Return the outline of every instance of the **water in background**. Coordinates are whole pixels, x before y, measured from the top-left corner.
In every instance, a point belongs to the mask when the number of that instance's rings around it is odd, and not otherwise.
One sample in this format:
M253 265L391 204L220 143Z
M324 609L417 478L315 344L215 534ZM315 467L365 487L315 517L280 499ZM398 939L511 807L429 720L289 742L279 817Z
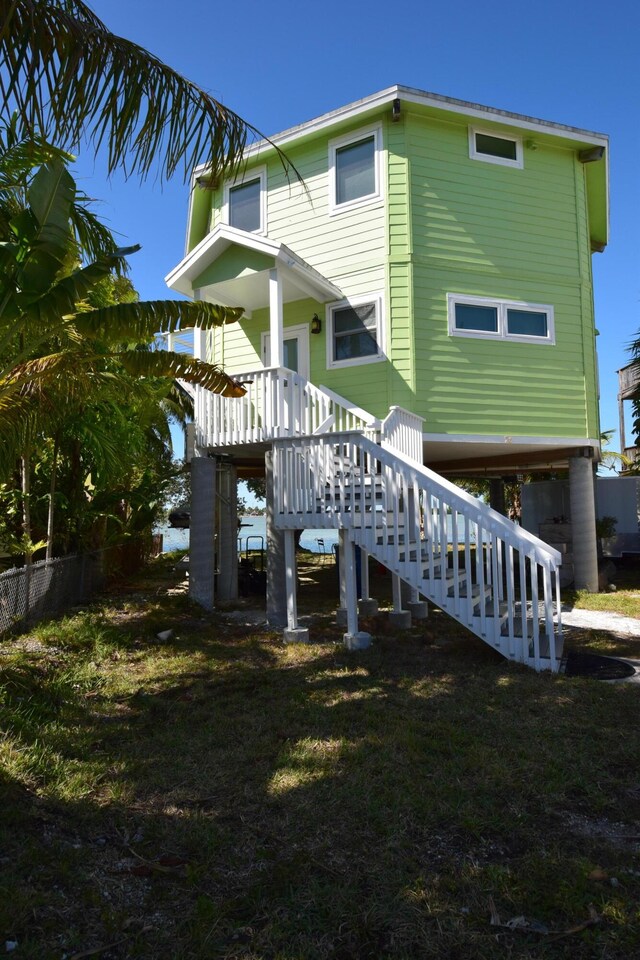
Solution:
M246 549L255 550L266 549L266 518L262 516L249 516L240 518L242 524L238 536L238 548L242 554ZM324 551L330 553L334 544L338 542L338 529L309 529L304 531L300 542L302 547L312 552L323 552L318 540L324 540ZM178 550L188 551L189 546L189 529L174 529L165 524L158 527L153 532L163 534L163 552Z

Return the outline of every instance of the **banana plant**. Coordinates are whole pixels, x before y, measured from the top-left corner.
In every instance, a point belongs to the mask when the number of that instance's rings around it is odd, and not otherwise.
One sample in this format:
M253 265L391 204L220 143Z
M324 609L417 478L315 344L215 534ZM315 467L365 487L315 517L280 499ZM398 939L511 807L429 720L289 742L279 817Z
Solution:
M63 156L56 154L37 170L22 191L22 202L15 206L17 194L12 193L10 205L5 194L5 232L0 243L0 417L4 426L0 438L0 478L9 476L21 459L24 489L31 467L28 452L36 437L58 437L65 422L106 394L125 404L146 399L150 382L169 395L176 377L230 397L241 396L245 390L219 367L181 354L155 348L157 333L169 333L196 326L205 329L236 321L244 311L201 302L177 301L125 302L93 307L92 294L115 270L126 271L126 258L139 248L119 248L102 243L100 256L88 262L78 262L80 246L77 228L77 211L84 206ZM24 535L32 536L25 516ZM0 185L0 208L4 202Z

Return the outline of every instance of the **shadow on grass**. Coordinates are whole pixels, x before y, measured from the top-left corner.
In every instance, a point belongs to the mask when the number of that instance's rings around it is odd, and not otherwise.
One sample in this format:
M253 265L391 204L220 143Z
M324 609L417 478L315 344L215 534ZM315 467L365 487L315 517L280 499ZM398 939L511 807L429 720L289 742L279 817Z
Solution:
M274 635L203 615L184 600L168 601L159 596L128 612L113 605L97 641L59 625L50 659L15 658L4 673L3 727L8 733L2 784L2 929L25 957L52 958L129 938L103 955L118 957L368 958L631 957L636 942L631 928L639 884L632 868L633 843L620 843L613 834L632 835L640 809L640 787L635 770L638 691L533 673L506 663L435 613L423 629L381 637L370 650L349 655L334 641L334 629L326 617L316 627L322 642L285 648ZM506 919L524 913L559 931L586 918L591 901L608 922L559 942L489 926L489 896ZM176 634L167 644L155 642L156 629L169 623ZM598 824L615 824L611 837L595 829ZM597 865L602 879L589 879Z

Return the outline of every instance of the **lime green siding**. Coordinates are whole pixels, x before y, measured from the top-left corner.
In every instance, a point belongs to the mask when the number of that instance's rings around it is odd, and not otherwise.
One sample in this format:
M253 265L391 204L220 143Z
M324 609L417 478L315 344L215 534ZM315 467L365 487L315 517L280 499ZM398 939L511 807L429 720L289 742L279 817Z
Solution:
M586 167L578 161L576 144L544 133L529 141L526 131L495 126L496 131L523 135L524 164L522 169L469 158L469 118L403 106L401 122L391 123L389 110L303 138L286 147L288 157L304 179L304 185L285 173L273 150L257 158L255 167L267 166L268 202L266 236L285 244L338 287L346 297L382 293L385 305L386 360L330 370L326 363L326 321L320 336L310 336L311 381L326 385L377 416L384 416L392 403L406 407L423 416L425 433L527 437L597 438L599 434ZM459 337L448 335L447 293L461 294L553 305L555 318L555 345ZM374 203L332 215L329 209L328 143L331 138L380 123L383 140L383 196ZM260 334L269 328L267 307L237 325L211 335L214 357L232 374L260 363ZM232 247L207 269L198 283L214 283L250 270L266 270L268 258ZM191 247L220 220L222 189L197 198L197 227L190 234ZM325 306L308 298L285 304L284 326L308 323L315 312L325 320ZM203 196L211 206L203 213Z
M411 118L407 121L408 151L411 158L411 205L414 245L415 345L418 376L416 408L425 418L425 432L497 435L567 437L597 437L597 404L595 398L590 263L582 166L573 151L544 143L524 151L524 169L469 159L467 124ZM447 292L549 304L555 311L555 344L520 343L449 336L447 320Z

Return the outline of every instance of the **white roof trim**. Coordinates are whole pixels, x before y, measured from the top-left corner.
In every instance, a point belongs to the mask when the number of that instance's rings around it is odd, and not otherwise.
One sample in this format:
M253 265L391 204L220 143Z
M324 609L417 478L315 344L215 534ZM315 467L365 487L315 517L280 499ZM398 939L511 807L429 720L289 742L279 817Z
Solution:
M191 297L194 296L193 280L211 263L215 261L228 247L234 244L274 258L274 266L281 266L296 273L296 284L308 291L311 296L323 299L339 299L343 292L284 244L254 233L249 233L221 223L212 231L165 277L165 281L170 288Z
M497 109L400 85L394 85L379 92L276 134L269 141L261 140L247 147L243 156L248 159L271 147L272 144L281 148L301 137L321 131L338 123L371 112L377 108L398 99L404 102L437 109L488 122L493 122L541 134L545 134L587 144L608 146L607 135L570 126ZM204 164L196 168L196 174L201 174L208 166Z

